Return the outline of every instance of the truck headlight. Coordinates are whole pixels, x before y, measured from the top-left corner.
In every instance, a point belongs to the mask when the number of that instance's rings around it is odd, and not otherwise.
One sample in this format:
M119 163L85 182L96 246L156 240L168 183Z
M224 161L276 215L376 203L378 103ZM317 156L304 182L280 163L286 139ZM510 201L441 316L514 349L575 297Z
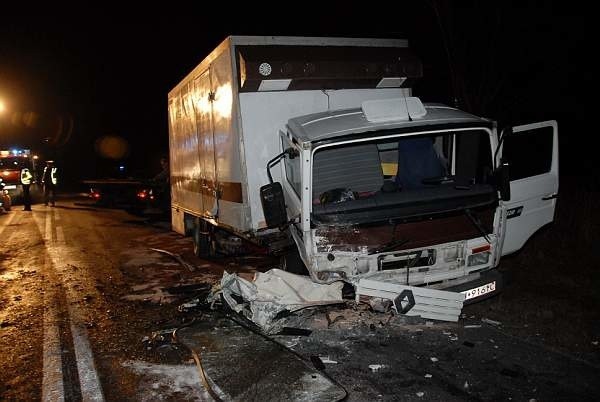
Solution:
M486 252L482 252L475 254L470 255L468 258L468 266L474 266L486 264L489 262L491 252L487 251Z

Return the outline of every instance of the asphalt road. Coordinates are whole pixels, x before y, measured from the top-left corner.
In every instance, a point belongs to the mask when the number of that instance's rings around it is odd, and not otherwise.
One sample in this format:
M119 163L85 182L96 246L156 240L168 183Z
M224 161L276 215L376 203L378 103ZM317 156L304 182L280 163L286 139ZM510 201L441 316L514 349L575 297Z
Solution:
M201 294L220 279L224 270L246 276L274 265L273 261L260 258L200 260L192 256L190 240L169 231L166 225L148 222L120 211L98 208L73 200L60 199L54 208L35 204L31 213L17 207L0 218L0 400L212 400L201 381L197 367L186 349L169 341L172 329L195 323L194 319L203 319L205 327L217 327L218 321L193 311L181 312L177 306ZM312 331L311 336L276 336L276 340L310 363L316 355L333 362L325 364L324 372L346 391L350 400L599 400L600 386L597 382L598 366L582 357L548 347L544 343L514 335L507 321L498 326L480 321L486 310L464 309L465 315L457 324L429 323L374 313L363 307L350 305L346 308L310 313L297 324ZM261 373L260 363L247 366L233 343L216 362L225 365L238 360L240 375ZM192 272L172 258L151 248L163 249L180 255L195 268ZM207 341L210 337L197 333L196 339ZM226 392L228 383L218 385ZM255 400L266 400L258 393Z

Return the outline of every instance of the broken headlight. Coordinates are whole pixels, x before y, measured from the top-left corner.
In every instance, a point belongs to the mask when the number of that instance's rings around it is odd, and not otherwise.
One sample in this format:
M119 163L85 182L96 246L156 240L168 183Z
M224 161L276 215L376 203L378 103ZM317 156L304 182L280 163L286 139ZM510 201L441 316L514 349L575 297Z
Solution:
M491 253L488 251L484 252L482 252L475 254L470 255L468 258L468 266L474 266L486 264L489 262L490 257Z

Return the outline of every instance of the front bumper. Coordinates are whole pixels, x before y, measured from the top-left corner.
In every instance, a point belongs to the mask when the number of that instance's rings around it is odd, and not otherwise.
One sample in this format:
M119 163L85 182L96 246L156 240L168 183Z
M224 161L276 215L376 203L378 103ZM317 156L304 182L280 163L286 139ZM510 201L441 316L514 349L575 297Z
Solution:
M443 290L457 292L462 292L486 286L495 282L494 290L484 292L472 298L465 300L463 304L466 305L475 303L492 297L498 294L503 290L504 282L502 273L495 269L490 269L492 270L482 272L479 278L468 282L462 283L458 285L443 289Z

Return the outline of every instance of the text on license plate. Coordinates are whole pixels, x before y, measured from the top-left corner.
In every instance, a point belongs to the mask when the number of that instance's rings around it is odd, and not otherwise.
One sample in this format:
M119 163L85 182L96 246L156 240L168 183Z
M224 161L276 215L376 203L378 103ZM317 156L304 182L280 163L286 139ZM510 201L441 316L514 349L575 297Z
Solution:
M465 295L465 300L467 300L481 296L491 292L495 291L496 287L496 281L483 285L472 289L460 292Z

